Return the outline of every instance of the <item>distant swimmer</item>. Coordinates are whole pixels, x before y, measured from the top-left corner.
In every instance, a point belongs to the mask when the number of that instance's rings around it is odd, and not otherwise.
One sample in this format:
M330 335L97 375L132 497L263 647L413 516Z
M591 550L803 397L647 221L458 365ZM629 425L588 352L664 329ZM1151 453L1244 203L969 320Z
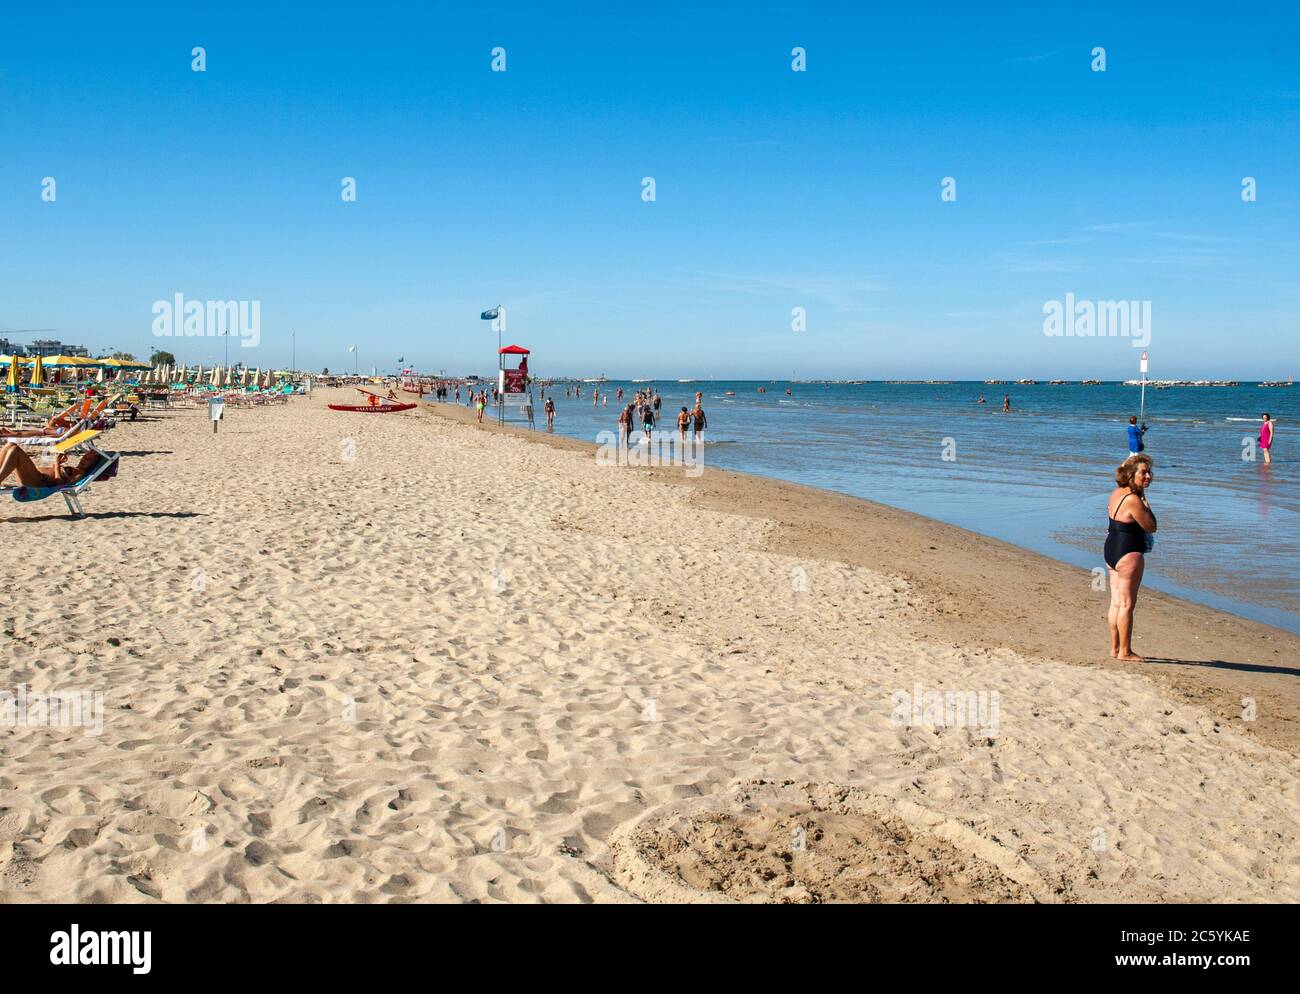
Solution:
M1007 413L1011 412L1011 403L1009 394L1004 395L1003 413Z
M691 414L693 425L693 441L700 442L703 440L703 433L707 426L707 418L699 398L702 395L697 394L697 402L695 407Z
M976 402L978 404L985 404L986 400L982 392Z
M1145 423L1138 427L1136 416L1130 416L1127 430L1129 451L1131 456L1143 451L1145 447L1142 439L1148 428Z
M547 422L547 427L549 431L553 431L554 427L555 409L553 398L547 398L544 406Z
M685 445L687 431L691 423L691 417L686 406L682 406L677 417L677 424L681 443Z
M1262 422L1258 440L1259 446L1263 453L1265 464L1271 464L1271 451L1274 435L1274 424L1269 413L1263 413Z
M1111 643L1110 656L1122 661L1143 662L1144 658L1132 652L1131 643L1134 610L1144 570L1144 555L1151 550L1158 524L1145 494L1153 479L1151 458L1144 454L1130 455L1116 470L1116 486L1108 500L1108 530L1103 553L1109 576L1111 598L1107 617Z
M643 422L643 427L646 443L651 440L655 423L654 411L648 402L644 407L642 412Z

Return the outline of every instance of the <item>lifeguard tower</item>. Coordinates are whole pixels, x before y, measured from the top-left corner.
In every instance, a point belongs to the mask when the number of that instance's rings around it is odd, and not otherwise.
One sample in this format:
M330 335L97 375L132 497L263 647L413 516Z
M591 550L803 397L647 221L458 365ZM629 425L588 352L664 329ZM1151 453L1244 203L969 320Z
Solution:
M531 428L535 430L532 379L528 369L529 349L513 344L499 349L498 398L498 423L505 424L507 408L521 408L523 416ZM507 362L514 362L517 356L518 366L514 368L507 368Z

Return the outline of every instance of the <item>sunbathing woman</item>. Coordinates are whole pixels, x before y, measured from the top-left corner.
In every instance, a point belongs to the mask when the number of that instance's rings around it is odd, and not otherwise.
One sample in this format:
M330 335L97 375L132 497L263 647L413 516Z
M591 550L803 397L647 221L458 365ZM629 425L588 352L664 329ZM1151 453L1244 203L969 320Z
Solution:
M65 431L68 419L79 405L75 404L69 408L52 416L41 428L31 429L20 429L5 427L0 427L0 437L57 437Z
M29 455L16 443L9 443L0 448L0 486L4 486L9 477L16 474L17 482L23 486L38 487L67 486L78 482L94 469L101 457L95 452L88 452L72 467L66 465L66 455L56 452L54 466L48 472L39 469Z

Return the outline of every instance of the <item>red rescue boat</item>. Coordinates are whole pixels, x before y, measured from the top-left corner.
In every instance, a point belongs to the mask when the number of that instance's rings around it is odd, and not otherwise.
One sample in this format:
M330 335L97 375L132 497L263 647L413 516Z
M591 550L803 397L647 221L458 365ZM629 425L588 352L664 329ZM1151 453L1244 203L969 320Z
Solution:
M415 409L418 405L414 403L398 403L358 387L357 391L365 396L368 401L364 404L354 405L332 404L327 405L330 410L360 413L395 413Z

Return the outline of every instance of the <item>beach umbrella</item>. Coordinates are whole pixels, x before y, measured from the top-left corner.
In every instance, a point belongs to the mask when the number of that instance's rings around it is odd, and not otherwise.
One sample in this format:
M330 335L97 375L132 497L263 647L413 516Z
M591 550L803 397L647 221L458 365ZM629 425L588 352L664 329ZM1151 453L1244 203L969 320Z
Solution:
M96 382L103 384L105 378L105 371L103 366L100 366L97 372Z
M19 376L18 378L19 367L17 362L13 356L3 358L8 359L8 373L6 379L6 392L12 393L17 392L19 384Z
M32 364L32 369L28 385L31 387L37 387L43 385L44 379L42 356L36 356Z

